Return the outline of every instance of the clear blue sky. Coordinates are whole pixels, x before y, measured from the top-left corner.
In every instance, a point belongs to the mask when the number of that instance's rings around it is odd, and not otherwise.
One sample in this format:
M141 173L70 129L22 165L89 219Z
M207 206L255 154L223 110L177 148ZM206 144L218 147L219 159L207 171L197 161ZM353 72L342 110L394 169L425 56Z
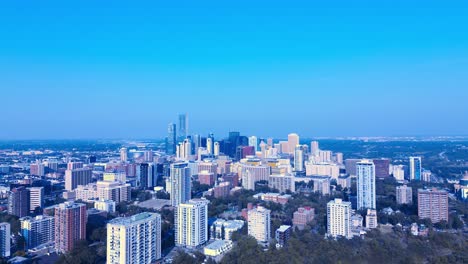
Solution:
M468 135L468 1L461 1L316 1L125 1L0 1L0 139L53 138L152 138L165 136L168 122L176 121L178 112L188 112L190 117L190 131L204 134L212 131L219 137L231 130L238 130L247 135L283 137L289 132L296 132L305 137L330 136Z

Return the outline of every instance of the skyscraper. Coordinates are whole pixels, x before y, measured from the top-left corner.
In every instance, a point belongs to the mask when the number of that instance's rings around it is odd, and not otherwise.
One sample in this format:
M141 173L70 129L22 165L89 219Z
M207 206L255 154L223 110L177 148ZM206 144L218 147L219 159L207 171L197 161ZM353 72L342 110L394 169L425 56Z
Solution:
M176 132L176 125L172 123L171 122L168 126L168 135L166 139L166 152L168 155L172 155L176 154L177 137Z
M292 133L288 135L288 153L293 154L295 149L298 144L299 146L299 136L297 134L293 133ZM283 152L285 152L284 150Z
M127 162L128 158L128 152L127 148L123 147L120 150L120 161L123 162Z
M13 215L20 217L23 217L28 215L30 211L30 194L29 190L22 186L10 190L8 198L8 214Z
M189 167L187 163L175 163L171 164L170 171L170 175L171 191L170 195L171 199L171 205L174 207L191 199L191 172Z
M303 172L304 170L304 151L302 146L301 145L297 145L295 148L294 153L294 171L299 172Z
M5 222L4 223L0 223L0 257L10 257L11 253L11 227L9 223Z
M351 238L351 202L343 202L342 199L335 198L335 199L327 203L327 234L332 237L336 237L341 236L347 238Z
M256 136L252 136L248 138L248 142L249 146L253 146L256 153L258 150L258 140Z
M192 248L204 244L208 239L208 207L209 201L205 199L193 199L183 203L181 203L177 206L175 214L175 242L177 246L180 246Z
M178 133L179 137L179 141L183 141L188 135L188 115L186 114L179 114L179 129Z
M85 185L91 182L92 180L92 170L89 168L81 168L71 169L71 168L65 171L65 188L67 191L71 191L75 189L78 185Z
M410 157L409 160L409 168L410 174L409 172L410 180L421 180L422 166L422 161L421 157Z
M65 253L73 249L78 241L86 239L86 228L87 218L86 205L79 203L65 202L55 207L55 212L54 216L55 220L55 245L57 252Z
M214 153L213 153L215 157L218 157L220 154L220 143L218 142L214 142Z
M26 217L20 218L21 226L21 233L25 240L27 248L33 248L46 243L54 242L55 236L55 224L54 217L40 215L35 217Z
M107 225L107 264L113 264L130 263L139 264L154 263L161 258L161 215L154 213L146 212L124 218L117 218L110 221Z
M44 195L44 187L30 187L32 188L28 188L28 189L30 193L30 211L33 212L34 212L36 208L41 208L43 207Z
M421 219L430 219L432 223L437 223L441 221L448 221L448 194L446 191L435 188L431 189L418 189L418 217Z
M261 206L257 206L257 207L252 209L248 211L248 234L254 237L257 241L262 242L268 242L270 239L271 217L271 211Z
M149 183L151 181L152 181L152 166L151 169L151 173L150 171L150 167L148 163L142 163L137 165L136 173L137 183L137 187L139 187L143 189L147 189L149 186L150 188ZM149 180L149 179L150 175L151 177L150 181Z
M319 153L319 142L317 141L312 141L311 144L311 155L313 156L317 156Z
M375 179L375 167L374 163L370 160L362 160L357 163L356 167L357 175L357 210L366 209L376 209L376 202Z
M212 137L208 137L206 140L206 148L209 155L213 155L214 151L214 144L213 139Z

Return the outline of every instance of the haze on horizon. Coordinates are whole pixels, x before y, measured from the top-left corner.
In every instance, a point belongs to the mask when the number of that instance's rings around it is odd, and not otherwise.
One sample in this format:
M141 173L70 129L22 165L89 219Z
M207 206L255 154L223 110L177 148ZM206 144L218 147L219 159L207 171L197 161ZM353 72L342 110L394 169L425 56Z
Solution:
M138 5L117 1L110 3L91 1L10 1L0 3L0 92L0 139L162 138L166 135L168 122L177 122L177 113L189 113L189 133L205 134L212 132L218 137L226 136L229 131L239 131L244 135L284 138L292 131L303 137L468 135L468 30L468 1L453 1L450 6L440 1L332 1L325 3L306 1L240 1L230 3L223 1L186 1L178 2L146 1Z

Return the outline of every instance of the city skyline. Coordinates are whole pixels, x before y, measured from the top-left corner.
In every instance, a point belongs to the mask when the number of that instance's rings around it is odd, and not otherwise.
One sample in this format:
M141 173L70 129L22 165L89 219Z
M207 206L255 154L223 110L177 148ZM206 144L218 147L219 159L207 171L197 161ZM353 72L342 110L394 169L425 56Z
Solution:
M437 1L425 1L423 5L401 1L385 3L337 1L340 4L312 3L306 1L255 3L244 1L229 3L206 1L194 3L164 3L144 2L139 6L118 2L111 6L104 3L65 3L58 0L43 3L23 2L0 3L1 41L0 46L0 72L3 98L0 121L7 126L0 131L0 139L158 138L165 137L168 123L178 123L177 114L188 113L190 120L190 133L223 135L230 131L241 131L245 134L278 137L292 131L307 136L437 136L466 135L468 127L460 121L468 116L468 109L464 105L468 96L466 72L468 63L466 26L468 4L461 2L449 6ZM364 115L369 122L358 122Z

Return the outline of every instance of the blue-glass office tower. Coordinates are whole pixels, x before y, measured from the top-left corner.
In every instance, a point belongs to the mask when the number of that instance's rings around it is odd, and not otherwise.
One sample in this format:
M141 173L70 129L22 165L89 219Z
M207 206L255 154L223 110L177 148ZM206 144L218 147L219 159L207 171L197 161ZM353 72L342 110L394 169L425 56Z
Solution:
M176 131L176 125L172 123L171 122L168 126L168 135L166 139L166 152L168 155L172 155L176 154L176 146L177 142Z

